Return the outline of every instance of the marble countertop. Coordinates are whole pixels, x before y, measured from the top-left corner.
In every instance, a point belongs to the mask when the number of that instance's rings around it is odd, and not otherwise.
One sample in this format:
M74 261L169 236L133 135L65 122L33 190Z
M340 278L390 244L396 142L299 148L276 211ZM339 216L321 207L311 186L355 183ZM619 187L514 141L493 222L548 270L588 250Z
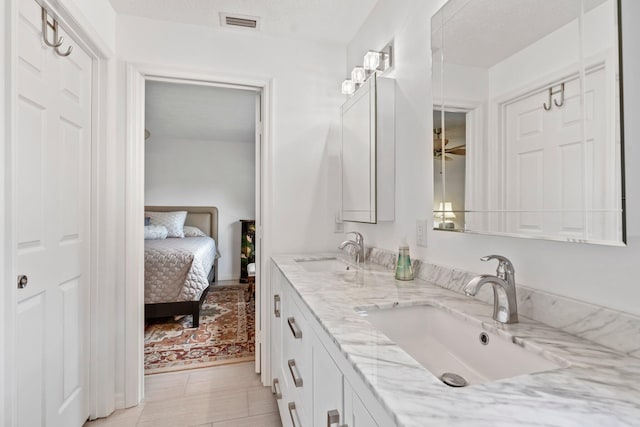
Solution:
M295 261L334 257L336 253L296 254L273 256L274 260L304 302L384 408L400 426L590 426L640 426L640 359L629 357L608 348L523 317L518 324L507 325L498 323L491 318L492 307L476 299L467 297L419 279L406 282L394 280L393 272L380 266L367 264L364 269L346 272L308 272ZM355 309L365 307L387 307L426 304L440 307L469 321L480 322L485 330L501 335L524 347L549 359L568 363L568 367L459 388L452 388L445 385L398 346L368 323Z

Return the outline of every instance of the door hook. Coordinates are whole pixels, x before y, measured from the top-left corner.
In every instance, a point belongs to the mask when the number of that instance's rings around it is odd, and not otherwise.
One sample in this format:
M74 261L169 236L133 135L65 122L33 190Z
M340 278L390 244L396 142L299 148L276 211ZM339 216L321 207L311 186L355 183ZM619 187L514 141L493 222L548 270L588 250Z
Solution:
M57 48L61 46L63 41L62 39L55 41L57 37L56 32L57 23L54 19L53 24L49 22L48 15L47 11L43 8L41 8L42 30L43 41L46 45L50 47ZM48 31L50 27L54 32L54 42L49 42L48 37Z
M41 15L42 19L42 34L45 45L52 47L58 55L64 57L69 56L73 49L72 45L68 47L66 52L62 52L60 49L65 38L58 35L59 31L59 25L57 20L53 19L53 22L50 22L47 11L43 7ZM53 42L50 42L48 35L49 29L53 30Z
M550 111L553 105L557 107L562 107L565 102L565 83L561 83L559 89L555 90L551 86L548 90L548 106L547 103L543 103L543 107L546 111ZM557 94L561 95L559 104L557 100L553 97Z
M554 103L557 107L561 107L564 105L565 99L565 83L562 83L560 88L561 100L559 104L556 99L554 99Z
M548 107L546 102L545 104L544 102L543 107L546 111L550 111L552 107L552 96L553 94L551 86L548 91L548 105L549 103Z

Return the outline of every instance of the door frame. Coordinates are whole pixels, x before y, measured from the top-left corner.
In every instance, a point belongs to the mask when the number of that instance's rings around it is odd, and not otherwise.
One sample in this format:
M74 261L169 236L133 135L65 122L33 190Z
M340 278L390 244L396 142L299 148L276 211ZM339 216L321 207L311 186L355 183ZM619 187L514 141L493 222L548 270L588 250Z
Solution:
M56 0L36 0L38 4L47 8L92 59L92 83L91 188L90 274L89 279L90 306L86 308L90 313L88 371L86 396L90 419L106 416L114 410L115 338L109 333L113 319L115 275L110 267L116 261L115 242L110 231L114 223L115 186L105 173L115 165L115 156L107 141L113 141L115 133L115 113L116 61L115 54L94 28L92 24L73 3ZM4 286L2 290L3 303L0 307L0 315L4 324L0 329L0 377L3 384L0 388L0 425L17 426L16 385L14 374L16 361L13 350L15 343L15 308L16 288L14 284L17 277L15 251L16 234L15 229L15 144L16 112L14 102L16 95L16 67L18 4L19 0L9 0L3 3L0 19L7 30L0 39L3 62L0 74L4 76L4 101L0 110L4 124L4 145L0 152L0 162L5 170L0 180L0 217L2 224L0 228L0 264Z
M214 70L196 70L157 65L127 63L126 67L125 182L125 331L125 386L124 407L130 407L139 404L144 396L144 372L143 363L144 331L144 252L143 223L139 219L144 216L144 126L145 81L156 80L251 89L261 93L261 138L256 140L256 181L261 178L261 184L256 186L256 270L256 372L261 374L262 384L270 384L268 352L267 310L269 286L266 263L270 256L270 238L271 162L272 154L271 131L273 82L272 78L244 76L220 73Z

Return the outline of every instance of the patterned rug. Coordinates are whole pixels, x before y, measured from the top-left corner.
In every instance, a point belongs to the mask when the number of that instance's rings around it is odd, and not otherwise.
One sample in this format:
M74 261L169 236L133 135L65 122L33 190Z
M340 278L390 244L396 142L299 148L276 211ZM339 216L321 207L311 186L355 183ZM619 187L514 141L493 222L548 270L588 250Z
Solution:
M192 328L192 315L149 320L145 329L144 364L145 374L149 374L210 366L229 363L236 363L254 359L255 343L255 304L247 284L219 285L212 286L201 308L199 328Z

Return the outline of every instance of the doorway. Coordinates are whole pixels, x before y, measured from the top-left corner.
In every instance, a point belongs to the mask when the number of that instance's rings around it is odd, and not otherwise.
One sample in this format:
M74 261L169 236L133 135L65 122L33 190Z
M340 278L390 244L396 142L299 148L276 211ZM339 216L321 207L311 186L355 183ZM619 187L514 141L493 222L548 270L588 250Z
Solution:
M236 76L218 76L212 73L205 74L187 71L129 64L127 68L127 170L125 203L127 207L126 218L127 229L132 231L127 233L125 277L127 282L125 301L125 322L133 326L125 330L125 364L126 378L124 402L126 407L138 405L143 396L143 368L144 284L144 255L143 222L139 219L144 216L144 114L145 86L148 81L163 82L237 89L251 91L258 94L256 105L255 148L255 257L255 372L260 373L264 383L265 377L262 367L267 365L264 359L267 355L262 349L265 344L260 339L266 311L264 296L268 294L267 283L263 274L265 261L268 257L268 234L263 225L269 221L265 214L268 210L266 192L269 188L269 171L267 167L269 155L269 113L271 81L262 79L240 78Z
M144 369L146 375L165 372L206 367L255 360L255 218L257 207L256 188L260 183L256 170L259 119L261 91L257 88L224 86L147 79L145 85L145 217L149 223L145 228L145 316ZM167 218L180 219L171 212L186 212L183 233L164 232ZM176 255L184 251L194 254L194 260ZM207 219L206 209L212 209L212 221Z

